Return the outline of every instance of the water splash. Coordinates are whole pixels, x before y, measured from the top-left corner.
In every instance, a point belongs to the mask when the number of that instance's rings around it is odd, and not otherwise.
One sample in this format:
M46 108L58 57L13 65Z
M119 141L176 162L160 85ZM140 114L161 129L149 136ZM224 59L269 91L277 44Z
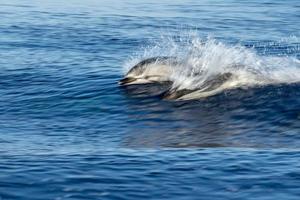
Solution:
M177 65L173 66L173 73L169 75L173 83L172 88L181 89L187 89L194 90L202 87L210 79L226 73L232 74L232 78L221 85L217 90L220 91L237 87L247 87L270 84L293 83L300 81L300 60L296 56L284 55L261 55L256 51L254 47L248 48L240 44L228 44L209 37L204 39L197 37L195 33L176 37L162 37L158 40L152 41L150 45L142 47L142 50L135 55L125 64L125 68L127 69L134 64L143 59L156 56L169 56L178 58L180 61ZM206 95L214 94L214 92Z

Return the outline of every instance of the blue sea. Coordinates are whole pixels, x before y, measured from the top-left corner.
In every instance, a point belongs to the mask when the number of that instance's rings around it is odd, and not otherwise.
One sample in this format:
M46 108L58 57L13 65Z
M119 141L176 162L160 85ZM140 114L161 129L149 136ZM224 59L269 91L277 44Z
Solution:
M84 199L119 200L163 199L178 200L202 199L209 200L239 199L272 200L277 199L300 200L300 0L249 0L245 1L231 0L87 0L49 1L1 0L0 7L0 200L32 200L36 199L51 200ZM236 61L247 67L233 72L241 74L243 87L227 88L215 95L187 101L163 100L158 94L161 88L152 88L143 85L125 88L119 86L118 82L133 65L144 59L157 56L175 56L188 61L187 67L180 69L175 77L181 87L191 87L196 83L185 70L196 70L202 67L212 71L228 71L227 64ZM255 77L248 76L246 72L254 72Z

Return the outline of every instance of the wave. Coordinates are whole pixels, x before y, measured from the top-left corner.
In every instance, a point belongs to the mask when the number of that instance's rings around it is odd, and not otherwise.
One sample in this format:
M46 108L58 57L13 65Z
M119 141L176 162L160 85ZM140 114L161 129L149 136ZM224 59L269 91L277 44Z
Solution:
M248 48L240 44L227 44L212 38L208 38L202 39L194 35L189 37L164 37L148 46L140 48L142 53L136 54L125 63L125 70L138 61L149 57L162 56L176 57L179 61L176 65L172 66L172 72L169 78L173 82L171 90L186 90L193 91L197 90L197 97L201 97L210 96L228 89L240 87L248 87L268 85L270 84L295 83L300 81L300 60L295 56L283 55L261 55L253 48ZM221 77L225 74L230 74L230 78L223 81L217 86L207 86L207 82L213 82L212 79ZM193 98L191 95L187 98Z

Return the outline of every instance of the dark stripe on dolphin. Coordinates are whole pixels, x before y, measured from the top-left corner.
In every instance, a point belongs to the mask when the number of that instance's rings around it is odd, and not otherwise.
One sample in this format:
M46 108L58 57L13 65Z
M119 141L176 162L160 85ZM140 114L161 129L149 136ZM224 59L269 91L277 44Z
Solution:
M136 78L128 77L126 78L124 78L120 80L119 80L118 84L119 82L119 85L124 85L132 82L136 80Z
M232 77L232 73L228 73L230 72L214 76L206 81L201 85L201 87L194 89L185 89L179 90L173 89L162 94L162 98L165 99L170 100L174 100L179 98L196 91L199 90L203 90L200 92L206 92L214 90L218 88Z

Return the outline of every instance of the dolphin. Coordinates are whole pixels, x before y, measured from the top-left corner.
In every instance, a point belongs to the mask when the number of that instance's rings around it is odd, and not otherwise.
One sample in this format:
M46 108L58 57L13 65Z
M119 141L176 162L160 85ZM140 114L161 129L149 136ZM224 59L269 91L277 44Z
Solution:
M170 76L172 72L172 66L177 65L178 63L177 59L174 57L154 57L143 60L132 67L127 73L124 78L119 81L119 84L123 86L137 84L158 83L171 82L171 78Z
M133 66L119 82L120 86L134 85L156 83L165 83L171 86L173 83L171 76L176 65L181 64L176 57L154 57L145 59ZM195 88L191 89L182 89L178 87L170 87L167 91L163 91L160 97L165 100L189 100L198 99L214 95L223 91L230 82L234 77L233 73L228 72L220 74L212 75L206 78L206 79L202 84Z

